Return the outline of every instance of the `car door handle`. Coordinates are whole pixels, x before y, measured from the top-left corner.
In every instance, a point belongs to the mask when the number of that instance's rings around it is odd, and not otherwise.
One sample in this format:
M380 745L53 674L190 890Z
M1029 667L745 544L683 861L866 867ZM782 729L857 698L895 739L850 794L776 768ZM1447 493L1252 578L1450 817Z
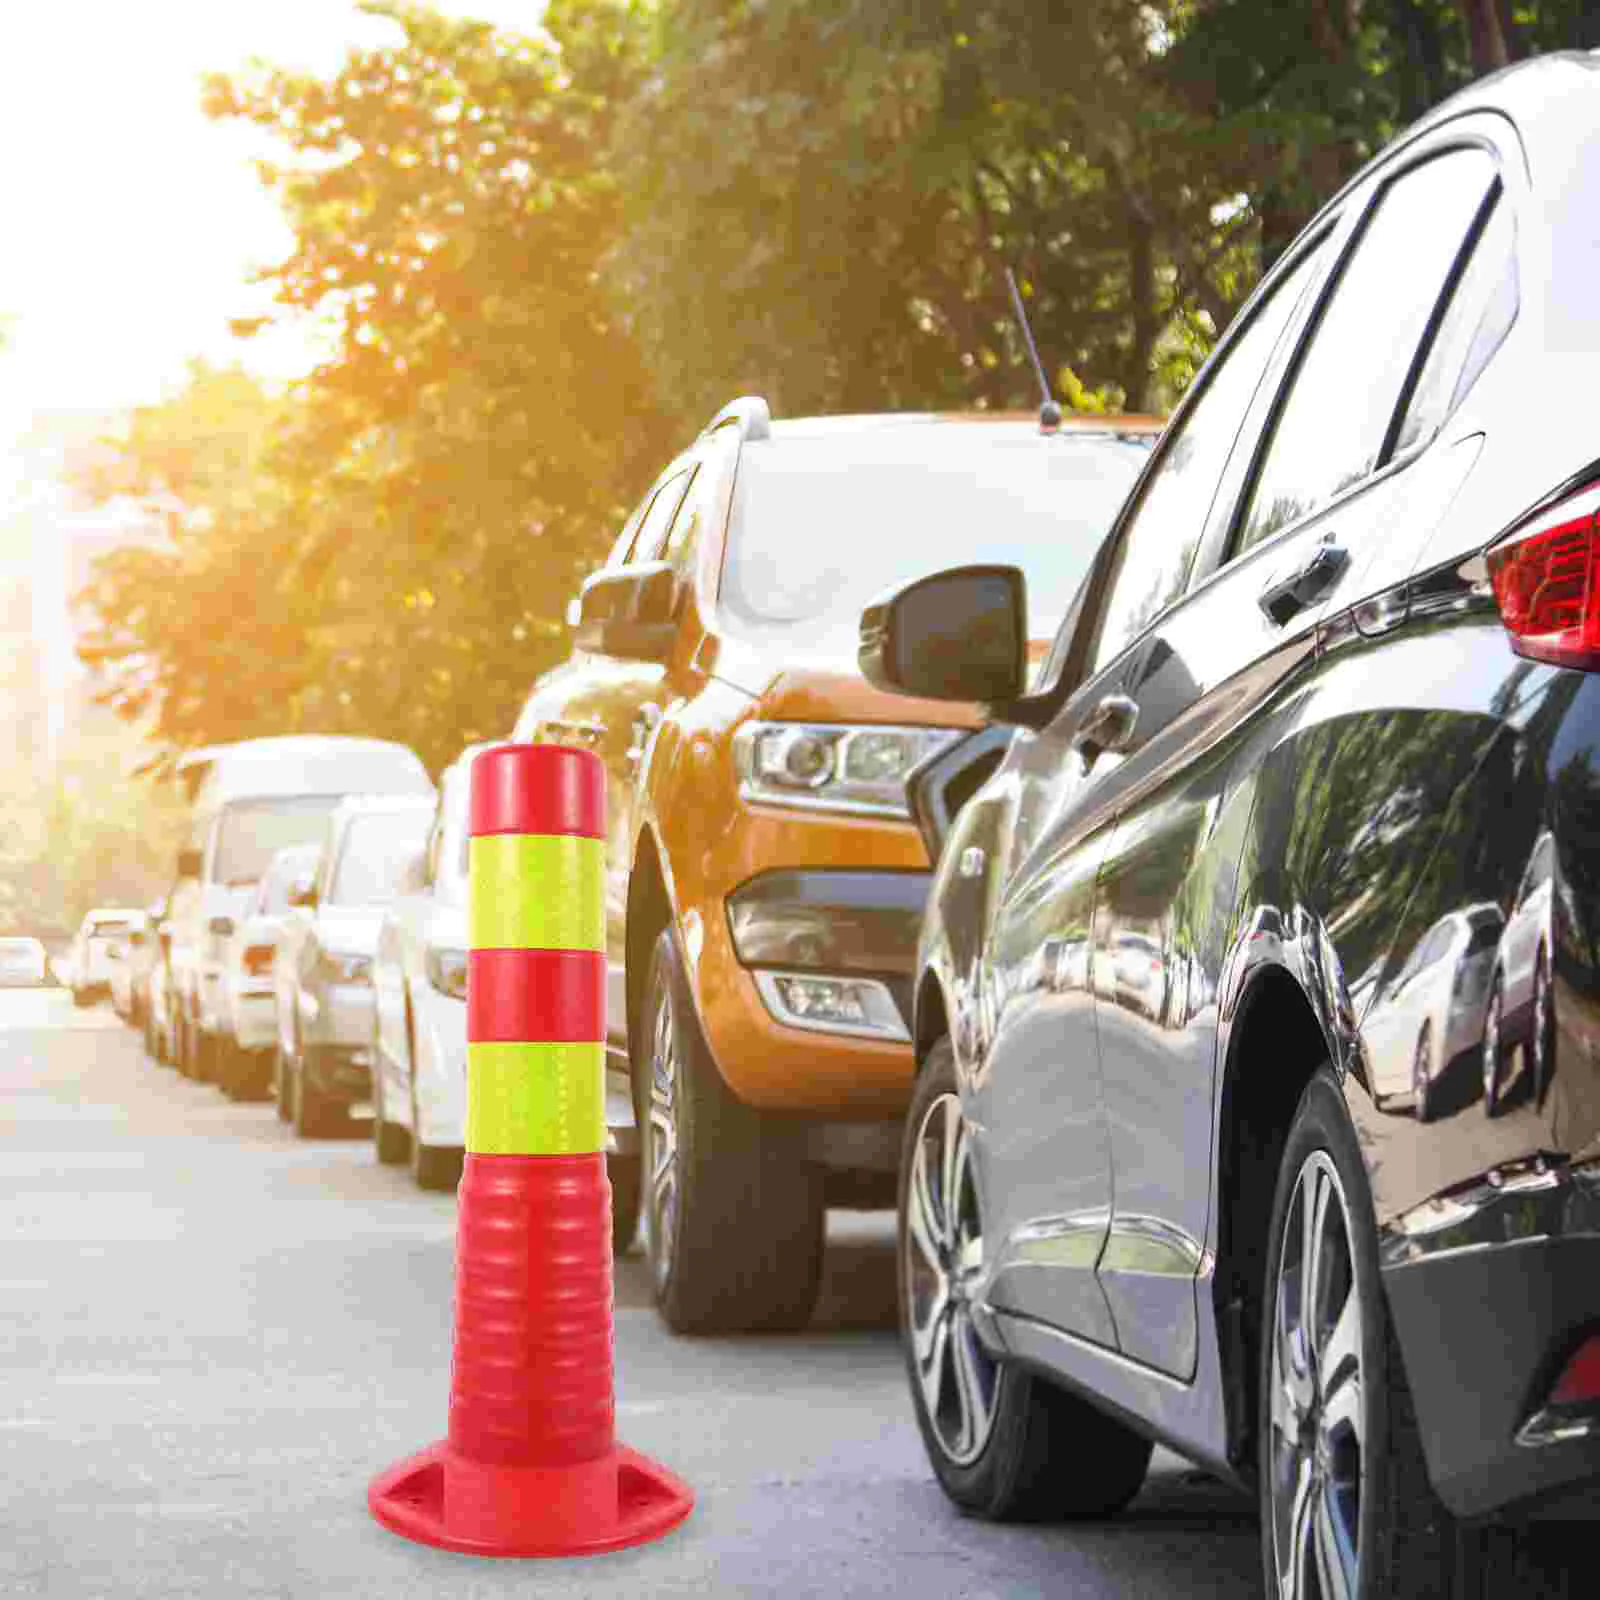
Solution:
M1328 534L1292 568L1274 578L1260 594L1258 603L1265 616L1276 626L1284 626L1297 614L1322 598L1348 564L1349 553Z
M1112 693L1104 696L1087 715L1072 738L1072 747L1078 751L1086 772L1103 751L1123 751L1131 744L1139 712L1138 702L1127 694Z
M662 720L662 712L660 706L652 702L647 702L639 707L632 724L632 741L626 753L626 759L630 765L637 765L642 759L651 735Z
M552 721L545 724L553 742L589 747L599 744L607 732L604 724L589 722Z

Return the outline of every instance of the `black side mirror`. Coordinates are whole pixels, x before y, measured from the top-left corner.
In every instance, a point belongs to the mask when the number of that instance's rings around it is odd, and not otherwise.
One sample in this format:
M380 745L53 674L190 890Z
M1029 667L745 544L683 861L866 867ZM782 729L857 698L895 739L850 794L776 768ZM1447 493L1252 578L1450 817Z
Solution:
M179 850L177 858L177 876L179 880L200 878L203 866L203 856L200 849L193 847L184 847Z
M235 924L233 919L226 915L219 915L211 918L208 925L210 933L221 938L231 937L235 930Z
M658 662L668 660L676 639L679 586L678 574L669 563L659 562L602 570L586 580L579 595L576 640L579 649L626 659Z
M1021 698L1025 687L1027 635L1025 581L1019 569L1005 566L973 566L948 570L914 582L875 601L861 615L858 657L862 672L873 685L894 692L926 698L1007 706Z

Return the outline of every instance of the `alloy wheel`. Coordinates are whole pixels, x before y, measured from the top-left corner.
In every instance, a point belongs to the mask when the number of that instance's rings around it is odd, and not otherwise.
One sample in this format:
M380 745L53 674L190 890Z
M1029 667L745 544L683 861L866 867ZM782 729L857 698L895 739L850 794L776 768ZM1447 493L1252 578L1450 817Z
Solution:
M972 1317L983 1269L983 1230L972 1170L970 1133L956 1095L946 1093L931 1101L917 1132L906 1196L905 1243L906 1301L914 1367L926 1413L942 1450L956 1465L966 1465L980 1456L992 1432L1003 1371L984 1350Z
M1413 1057L1412 1080L1414 1114L1420 1122L1429 1120L1430 1107L1429 1098L1430 1093L1429 1060L1431 1053L1431 1039L1429 1030L1425 1026L1418 1038Z
M648 1182L644 1209L655 1286L659 1294L669 1277L679 1195L678 1140L676 1116L680 1069L674 1002L670 987L664 986L658 998L650 1047L647 1168Z
M1355 1278L1350 1211L1337 1171L1328 1153L1316 1149L1302 1164L1285 1220L1273 1296L1270 1365L1270 1497L1273 1564L1280 1600L1347 1600L1358 1593L1360 1570L1360 1514L1364 1480L1364 1391L1362 1306Z
M1496 1107L1496 1101L1501 1088L1500 1079L1502 991L1498 980L1491 993L1485 1019L1482 1059L1483 1091L1486 1111L1492 1115Z
M1532 1092L1536 1099L1542 1101L1547 1086L1552 1048L1550 985L1546 962L1542 954L1536 967L1534 983L1532 1030L1530 1045Z

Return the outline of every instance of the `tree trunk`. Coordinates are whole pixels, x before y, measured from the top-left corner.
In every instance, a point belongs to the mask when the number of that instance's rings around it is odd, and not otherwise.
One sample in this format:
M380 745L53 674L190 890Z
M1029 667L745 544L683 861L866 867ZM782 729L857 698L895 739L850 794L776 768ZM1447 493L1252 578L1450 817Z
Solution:
M1148 410L1152 384L1151 359L1160 330L1156 302L1157 295L1154 228L1147 219L1136 214L1129 214L1129 288L1132 317L1132 338L1122 382L1130 410Z
M1442 98L1444 61L1442 41L1434 14L1416 0L1392 0L1391 27L1401 47L1394 66L1400 103L1401 121L1406 124L1414 122Z
M1500 18L1497 0L1458 0L1469 43L1472 64L1475 74L1481 75L1509 65L1509 57Z

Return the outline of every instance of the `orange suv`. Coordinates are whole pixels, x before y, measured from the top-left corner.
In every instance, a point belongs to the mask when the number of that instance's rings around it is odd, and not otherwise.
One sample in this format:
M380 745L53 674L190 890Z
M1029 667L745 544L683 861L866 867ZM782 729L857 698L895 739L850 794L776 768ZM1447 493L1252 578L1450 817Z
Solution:
M810 1316L820 1275L825 1204L892 1205L902 1117L913 1081L908 992L938 816L912 817L906 780L977 734L977 711L875 691L855 665L858 615L879 590L975 557L1020 566L1027 575L1031 639L1052 637L1160 427L1149 419L1076 419L1048 433L1037 419L895 415L774 421L762 399L736 400L661 474L574 605L575 653L536 684L512 736L587 746L603 757L610 776L607 898L612 1098L633 1096L637 1157L620 1144L610 1163L616 1205L643 1209L658 1308L679 1332L797 1327ZM990 767L966 747L958 787L970 791Z

